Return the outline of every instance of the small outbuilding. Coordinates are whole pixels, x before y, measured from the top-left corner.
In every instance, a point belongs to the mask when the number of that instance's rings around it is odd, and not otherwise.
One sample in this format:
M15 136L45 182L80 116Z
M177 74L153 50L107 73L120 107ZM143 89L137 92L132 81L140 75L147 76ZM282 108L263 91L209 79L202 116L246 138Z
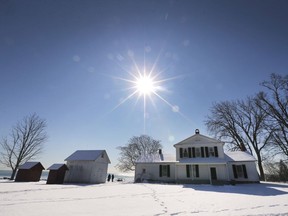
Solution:
M15 180L15 182L36 182L40 180L42 174L42 170L44 170L44 169L43 165L39 162L27 162L20 166L19 166L17 174Z
M105 150L78 150L71 155L67 158L66 158L68 170L66 173L64 181L66 183L101 183L105 183L108 169L108 164L111 163L109 158Z
M47 169L48 170L49 170L48 178L46 184L63 184L65 176L65 174L68 169L67 165L65 164L54 164Z

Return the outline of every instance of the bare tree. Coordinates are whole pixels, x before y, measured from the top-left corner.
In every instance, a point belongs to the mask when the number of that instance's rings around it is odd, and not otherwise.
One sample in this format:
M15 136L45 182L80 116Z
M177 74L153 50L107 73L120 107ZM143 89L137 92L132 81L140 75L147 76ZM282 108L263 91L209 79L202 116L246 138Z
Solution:
M265 178L264 172L262 164L263 161L262 152L269 143L269 139L271 138L271 135L267 129L266 124L267 114L261 109L257 106L254 98L249 97L245 100L240 100L229 102L227 101L214 104L211 110L211 115L207 117L205 123L209 131L213 133L220 139L228 139L230 143L230 149L232 150L243 149L244 146L251 154L256 156L258 162L258 166L260 173L260 177L263 181Z
M12 168L12 172L11 179L13 180L15 176L17 170L19 166L29 160L33 159L42 152L43 144L47 139L47 135L45 131L46 125L46 121L40 118L35 114L31 115L27 116L22 121L17 123L17 125L12 128L11 134L9 138L3 138L0 144L2 148L1 157L0 162L8 167Z
M282 153L288 157L288 75L284 76L273 74L271 74L270 81L264 81L261 85L268 91L267 93L261 92L258 94L257 101L257 105L270 117L269 126L272 133L272 137L273 143L277 145Z
M120 157L118 160L118 164L115 166L120 170L125 172L127 171L131 171L135 170L135 163L140 157L143 158L148 158L152 155L155 155L162 146L159 140L155 140L151 137L147 135L142 135L138 137L137 136L133 136L128 142L125 146L121 146L117 148L120 150Z

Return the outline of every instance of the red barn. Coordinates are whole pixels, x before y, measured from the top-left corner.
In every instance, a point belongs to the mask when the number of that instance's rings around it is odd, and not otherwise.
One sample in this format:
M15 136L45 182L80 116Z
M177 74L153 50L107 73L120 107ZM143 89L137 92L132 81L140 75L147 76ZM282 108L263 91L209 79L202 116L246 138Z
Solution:
M32 181L34 182L39 181L42 174L42 170L44 170L44 168L40 162L27 162L20 166L19 166L15 181L18 182L28 182Z

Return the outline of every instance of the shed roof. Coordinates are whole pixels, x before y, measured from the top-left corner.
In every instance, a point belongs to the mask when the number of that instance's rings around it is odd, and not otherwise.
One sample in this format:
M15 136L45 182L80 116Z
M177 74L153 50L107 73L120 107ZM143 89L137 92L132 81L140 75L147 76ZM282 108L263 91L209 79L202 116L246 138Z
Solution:
M102 153L106 154L108 159L108 163L110 163L109 157L108 156L105 150L78 150L64 160L67 161L94 161L98 159L102 154Z
M66 166L67 170L68 169L66 165L67 164L55 164L51 165L48 169L47 167L47 170L59 170L61 167Z
M19 169L30 169L34 167L35 166L39 165L40 163L40 167L41 165L43 169L44 169L43 165L39 162L25 162L23 165L19 166L18 170Z
M243 151L237 151L233 152L228 152L224 153L226 154L226 160L229 162L246 161L256 161L256 158L246 151L245 152Z

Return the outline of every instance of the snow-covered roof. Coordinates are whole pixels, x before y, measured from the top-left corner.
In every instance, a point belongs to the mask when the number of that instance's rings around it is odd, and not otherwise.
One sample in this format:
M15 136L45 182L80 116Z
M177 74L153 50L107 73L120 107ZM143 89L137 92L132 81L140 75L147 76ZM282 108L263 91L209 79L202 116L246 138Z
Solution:
M225 155L226 157L226 161L230 162L235 161L235 162L240 161L256 161L256 158L246 151L245 152L243 151L236 151L232 152L228 152L224 153L227 155Z
M103 154L101 153L106 153L106 151L104 150L77 150L71 155L67 158L66 157L65 161L94 161L99 157ZM109 162L110 164L110 161L108 157Z
M61 168L63 166L67 166L64 164L55 164L51 165L48 169L47 167L47 170L57 170Z
M39 164L41 165L43 169L44 169L44 168L40 162L27 162L22 165L20 166L19 167L18 169L30 169L35 166Z
M179 163L196 164L226 164L226 160L222 158L216 157L203 158L201 157L197 157L195 158L183 158L179 160Z
M159 162L176 162L176 159L174 155L168 154L162 154L156 153L156 154L145 156L138 158L137 163L142 163Z

